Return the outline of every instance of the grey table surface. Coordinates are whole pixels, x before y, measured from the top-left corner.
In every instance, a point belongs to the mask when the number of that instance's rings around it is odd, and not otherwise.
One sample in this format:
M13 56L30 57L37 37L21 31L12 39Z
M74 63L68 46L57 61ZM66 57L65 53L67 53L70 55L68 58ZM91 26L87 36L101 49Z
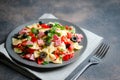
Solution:
M99 65L92 66L79 77L79 80L120 80L120 55L119 51L120 47L120 0L0 0L0 43L4 42L5 38L7 37L8 33L16 27L27 22L38 19L42 14L47 13L51 13L60 18L78 25L99 35L105 38L106 41L110 43L111 47L108 53L104 59L102 63L98 64ZM24 76L12 69L5 65L1 63L0 64L0 80L29 80L28 78Z

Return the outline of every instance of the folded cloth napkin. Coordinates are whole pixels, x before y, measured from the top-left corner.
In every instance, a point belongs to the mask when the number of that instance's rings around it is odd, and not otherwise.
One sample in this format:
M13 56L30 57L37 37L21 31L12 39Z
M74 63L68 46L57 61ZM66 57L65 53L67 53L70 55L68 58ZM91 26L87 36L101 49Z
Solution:
M29 72L33 74L37 77L43 80L65 80L69 75L70 77L71 72L72 74L74 70L87 58L88 58L88 56L92 54L92 52L100 45L103 40L103 38L85 29L81 28L84 32L86 34L87 40L87 47L86 49L79 59L73 63L67 66L60 68L59 68L55 70L48 71L44 71L40 72L40 71L38 72L36 71L21 65L13 61L8 54L5 48L4 47L4 43L0 45L0 52L1 52L13 62L19 66L23 68ZM56 17L51 14L43 14L39 19L50 18L54 18L58 19Z

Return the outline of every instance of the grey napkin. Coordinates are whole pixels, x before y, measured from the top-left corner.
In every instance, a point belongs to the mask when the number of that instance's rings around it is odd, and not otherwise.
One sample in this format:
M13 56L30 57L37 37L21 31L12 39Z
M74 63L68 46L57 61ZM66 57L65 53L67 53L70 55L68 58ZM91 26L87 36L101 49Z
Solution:
M38 72L28 68L20 65L16 63L11 59L6 50L4 47L4 43L0 45L0 52L1 52L5 55L13 62L21 67L25 69L29 72L33 74L37 77L43 80L65 80L67 76L68 77L78 66L79 65L87 58L88 58L88 56L92 54L92 52L100 45L103 40L103 38L85 29L81 28L83 30L87 37L87 43L88 41L87 46L87 47L83 54L81 55L79 59L72 64L58 69L56 70L47 71L43 72ZM44 14L38 19L49 18L55 18L57 19L54 15L50 14Z

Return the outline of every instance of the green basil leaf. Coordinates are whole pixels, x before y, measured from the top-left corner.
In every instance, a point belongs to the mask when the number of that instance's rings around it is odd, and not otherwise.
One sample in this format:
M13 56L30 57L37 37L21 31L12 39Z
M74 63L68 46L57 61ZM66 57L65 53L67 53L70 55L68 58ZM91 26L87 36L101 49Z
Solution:
M31 30L33 34L38 34L39 33L38 29L34 28L31 29Z

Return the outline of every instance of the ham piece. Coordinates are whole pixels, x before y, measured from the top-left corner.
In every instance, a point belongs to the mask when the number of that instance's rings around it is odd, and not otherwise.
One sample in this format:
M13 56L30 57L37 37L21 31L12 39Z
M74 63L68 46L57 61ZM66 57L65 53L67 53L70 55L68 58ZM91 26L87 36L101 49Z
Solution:
M83 40L83 35L81 34L76 34L77 38L77 42L81 42L82 38Z
M54 46L60 46L61 44L61 40L56 34L53 36Z
M37 41L39 46L41 46L45 44L43 40L41 39L40 39Z
M39 38L43 37L45 35L44 32L40 31L38 35Z
M27 28L23 28L20 32L19 30L19 34L24 34L28 32L28 29Z

